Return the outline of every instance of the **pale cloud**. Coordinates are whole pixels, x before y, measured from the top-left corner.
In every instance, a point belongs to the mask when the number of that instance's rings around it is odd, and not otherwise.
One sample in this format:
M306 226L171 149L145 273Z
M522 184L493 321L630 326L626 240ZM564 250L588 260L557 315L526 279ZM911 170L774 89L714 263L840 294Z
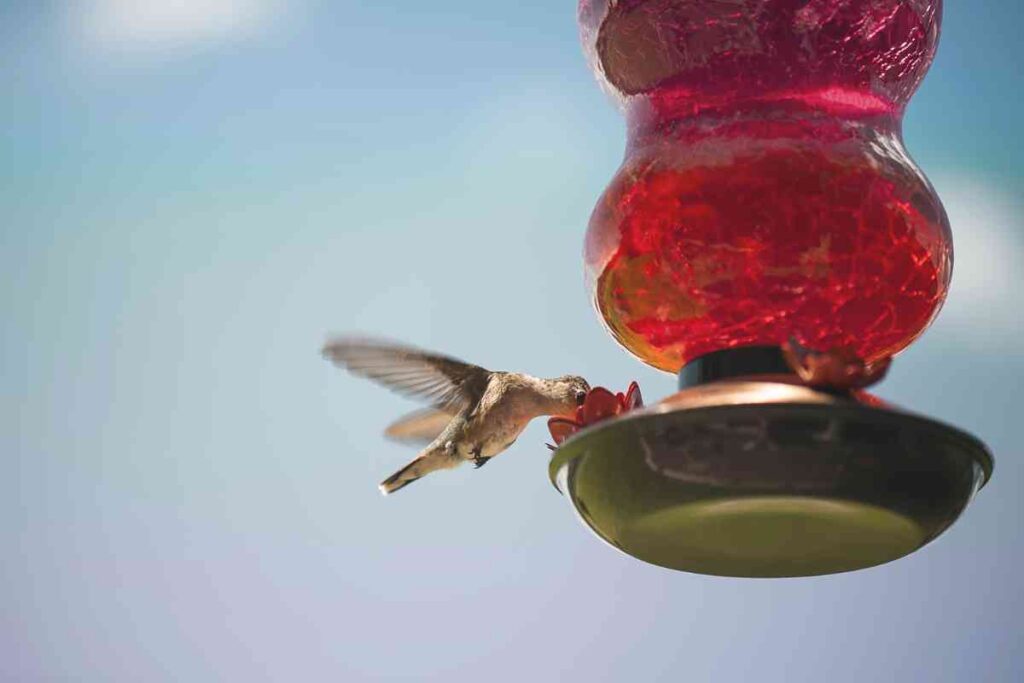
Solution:
M90 46L104 50L161 53L188 51L213 43L219 43L252 37L268 27L279 14L282 7L280 0L79 0L71 5L70 18L74 29Z
M948 299L935 325L933 334L980 351L1024 351L1024 317L1020 311L1024 299L1024 210L1019 197L1014 197L986 180L964 174L937 174L933 181L948 213L953 232L955 257L952 283Z

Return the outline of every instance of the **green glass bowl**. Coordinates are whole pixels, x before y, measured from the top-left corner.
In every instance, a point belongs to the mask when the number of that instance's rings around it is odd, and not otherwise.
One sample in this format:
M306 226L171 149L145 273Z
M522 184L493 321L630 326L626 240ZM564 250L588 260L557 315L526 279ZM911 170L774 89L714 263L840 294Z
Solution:
M637 559L673 569L722 576L775 577L819 575L853 570L889 562L920 548L948 528L991 475L992 458L984 445L969 434L935 421L890 407L867 395L839 396L780 381L722 381L681 391L661 403L581 430L554 451L549 475L585 523L602 539Z

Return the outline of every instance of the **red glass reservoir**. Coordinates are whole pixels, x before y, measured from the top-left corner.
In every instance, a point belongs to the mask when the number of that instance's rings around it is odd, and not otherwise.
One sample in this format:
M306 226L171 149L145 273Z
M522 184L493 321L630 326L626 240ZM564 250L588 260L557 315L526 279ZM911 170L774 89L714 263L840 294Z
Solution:
M587 235L585 257L594 300L609 329L624 346L648 364L673 372L695 357L721 349L754 344L779 344L792 336L810 348L848 347L870 362L901 350L926 328L945 298L952 267L952 245L946 216L937 195L904 150L901 135L902 111L932 61L939 29L942 0L580 0L579 15L583 40L596 73L622 106L629 127L626 160L595 208Z

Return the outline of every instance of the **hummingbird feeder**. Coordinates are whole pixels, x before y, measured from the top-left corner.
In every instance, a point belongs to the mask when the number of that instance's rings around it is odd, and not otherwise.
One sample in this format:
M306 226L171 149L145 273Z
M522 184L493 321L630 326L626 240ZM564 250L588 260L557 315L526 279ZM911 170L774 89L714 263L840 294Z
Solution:
M615 339L642 362L679 376L680 392L646 408L624 403L592 425L561 425L549 472L555 484L597 536L634 557L665 567L707 574L756 577L819 575L868 567L904 556L938 536L954 521L991 474L993 460L983 443L961 430L890 406L860 389L883 375L890 357L907 347L930 324L946 296L953 262L950 228L939 197L903 148L902 113L934 57L941 19L941 0L579 0L581 38L594 72L623 110L629 131L625 160L594 209L585 241L585 268L597 310Z

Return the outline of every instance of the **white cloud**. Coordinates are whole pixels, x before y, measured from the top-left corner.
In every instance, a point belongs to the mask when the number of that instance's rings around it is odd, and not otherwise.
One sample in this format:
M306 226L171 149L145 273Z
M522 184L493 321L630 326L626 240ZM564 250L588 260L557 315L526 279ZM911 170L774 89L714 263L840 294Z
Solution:
M940 174L932 179L948 213L953 232L955 257L952 283L948 299L935 324L934 333L978 350L1024 350L1024 314L1021 310L1024 299L1024 210L1018 198L1010 196L983 179L965 174Z
M194 49L203 45L250 37L266 27L276 16L281 6L280 0L80 0L72 5L71 17L74 27L91 45L108 50L155 52L163 53Z

